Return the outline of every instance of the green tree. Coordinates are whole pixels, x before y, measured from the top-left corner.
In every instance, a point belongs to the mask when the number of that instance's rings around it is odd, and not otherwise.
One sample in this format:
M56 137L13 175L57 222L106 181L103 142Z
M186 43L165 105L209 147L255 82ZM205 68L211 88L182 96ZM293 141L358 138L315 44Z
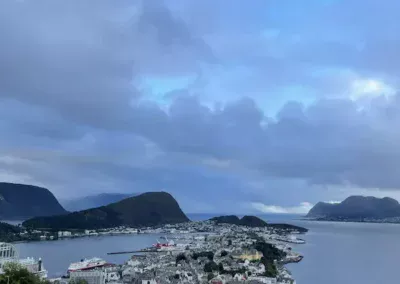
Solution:
M181 253L177 255L176 259L176 263L177 265L180 261L184 260L182 261L187 261L186 255L183 253Z
M219 272L223 272L224 271L224 267L221 261L218 265L218 268Z
M208 274L207 279L209 281L215 277L213 273L212 272Z
M211 262L206 263L204 267L204 271L206 272L210 272L217 271L219 270L219 266L213 261L209 261Z
M26 268L21 265L22 264L9 262L9 263L4 264L3 269L4 273L0 275L0 284L43 284L48 283L47 281L40 279L40 277L28 271L27 268Z

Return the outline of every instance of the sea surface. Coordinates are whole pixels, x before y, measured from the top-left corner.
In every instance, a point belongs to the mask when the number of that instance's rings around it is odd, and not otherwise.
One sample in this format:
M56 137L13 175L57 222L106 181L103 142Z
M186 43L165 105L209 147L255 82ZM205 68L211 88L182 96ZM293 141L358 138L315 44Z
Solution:
M309 232L303 236L307 243L302 245L294 245L294 249L304 255L304 259L300 263L288 265L298 284L355 284L400 283L398 275L398 260L400 256L400 225L389 224L346 223L305 221L299 220L300 216L292 215L265 215L260 217L272 223L285 222L309 228ZM159 235L124 235L120 236L89 237L85 238L44 242L19 243L15 245L19 248L20 257L32 256L37 258L41 257L50 276L54 277L62 275L66 270L69 264L85 257L101 257L110 262L122 263L129 259L129 255L118 255L108 256L107 252L139 249L155 243ZM192 220L205 220L213 215L197 214L188 214Z

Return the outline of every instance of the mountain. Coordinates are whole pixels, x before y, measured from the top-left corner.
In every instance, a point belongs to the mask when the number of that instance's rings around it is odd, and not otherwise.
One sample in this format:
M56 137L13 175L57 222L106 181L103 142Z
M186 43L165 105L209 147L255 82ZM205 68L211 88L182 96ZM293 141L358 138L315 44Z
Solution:
M214 217L209 220L214 221L219 224L223 223L230 224L246 226L251 227L264 227L268 225L266 222L259 218L254 216L245 216L240 219L237 216L233 215L226 215L228 216L224 216Z
M243 216L240 221L241 225L249 227L264 227L268 225L267 222L266 222L259 218L255 216Z
M4 220L22 220L38 216L42 216L57 215L66 213L65 209L60 204L54 196L48 189L31 185L18 184L10 183L0 182L0 218Z
M177 202L171 195L165 192L147 192L134 197L127 198L121 201L104 206L76 212L64 215L32 218L21 224L25 227L36 228L59 229L93 229L114 227L123 225L135 227L163 225L161 224L186 222L190 221L182 211Z
M120 201L124 199L138 195L139 193L134 194L112 193L103 193L101 194L88 196L69 200L65 200L61 201L61 202L65 209L71 212L80 211L92 208L104 206L113 203Z
M386 197L382 198L358 196L350 196L340 203L336 204L332 204L321 202L318 203L308 212L307 217L318 218L346 218L351 219L370 218L380 219L394 217L400 217L400 203L394 199Z

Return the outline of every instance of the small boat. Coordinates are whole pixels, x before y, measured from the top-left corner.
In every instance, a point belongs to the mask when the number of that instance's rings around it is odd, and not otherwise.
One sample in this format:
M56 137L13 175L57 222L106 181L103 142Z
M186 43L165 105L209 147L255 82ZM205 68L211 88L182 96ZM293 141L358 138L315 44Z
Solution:
M104 260L100 258L94 257L96 258L87 259L83 259L79 262L71 263L68 269L68 272L75 271L89 270L106 266L107 264L108 263Z

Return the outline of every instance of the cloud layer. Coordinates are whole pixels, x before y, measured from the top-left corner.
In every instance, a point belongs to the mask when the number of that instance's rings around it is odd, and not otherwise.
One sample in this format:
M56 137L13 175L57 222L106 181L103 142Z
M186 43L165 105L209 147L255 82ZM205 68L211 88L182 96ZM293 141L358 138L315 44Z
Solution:
M1 115L0 176L2 180L33 183L47 186L58 196L64 198L102 192L140 192L148 190L167 190L176 196L187 212L228 212L249 210L282 213L302 212L320 200L340 200L353 193L388 194L396 197L400 188L400 142L399 57L400 38L397 34L399 2L392 1L379 5L373 1L310 1L303 5L281 1L232 2L229 6L223 1L135 1L74 1L64 2L45 0L41 1L5 1L0 4L0 111ZM357 11L357 18L348 11Z

